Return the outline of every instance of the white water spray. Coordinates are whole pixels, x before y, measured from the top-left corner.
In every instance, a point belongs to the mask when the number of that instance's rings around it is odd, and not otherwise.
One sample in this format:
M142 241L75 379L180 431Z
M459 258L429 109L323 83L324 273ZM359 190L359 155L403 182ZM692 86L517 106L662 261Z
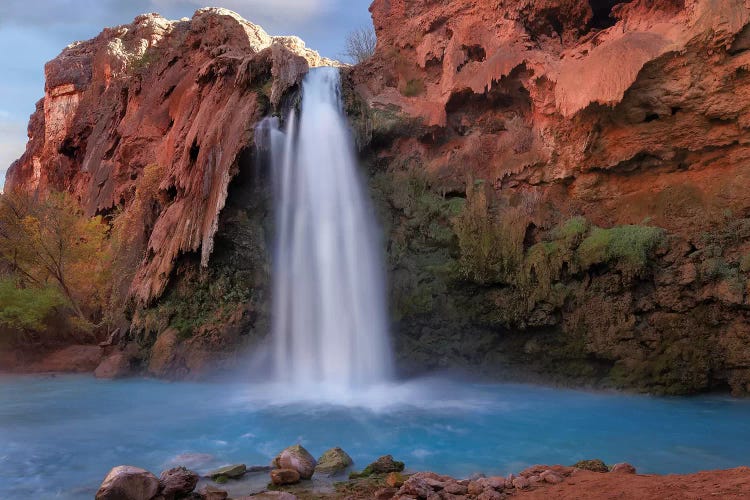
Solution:
M348 124L342 110L339 71L335 68L318 68L310 71L303 81L301 111L298 124L294 111L288 118L285 134L279 131L277 122L270 118L258 126L259 139L269 149L275 182L277 223L273 283L273 351L275 378L279 382L301 385L320 384L328 390L347 390L388 381L391 375L391 354L387 330L383 266L376 222L358 176L357 165Z

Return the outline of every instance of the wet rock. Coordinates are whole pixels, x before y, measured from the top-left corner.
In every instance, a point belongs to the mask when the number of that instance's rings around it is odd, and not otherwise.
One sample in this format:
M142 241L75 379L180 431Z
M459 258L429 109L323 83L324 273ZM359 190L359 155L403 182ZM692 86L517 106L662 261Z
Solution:
M388 486L391 487L400 488L404 483L406 479L401 473L397 472L392 472L387 474L385 481Z
M353 464L353 460L351 458L344 450L339 447L328 449L317 461L317 465L315 467L315 474L321 474L332 475L345 470Z
M184 467L175 467L161 473L159 481L161 489L161 494L168 500L186 495L194 490L199 480L199 476L196 472L191 471Z
M301 479L310 479L314 473L317 463L313 456L301 445L293 445L284 450L273 460L272 465L279 469L293 469L299 472Z
M151 350L151 355L148 367L148 373L157 377L166 377L175 370L173 364L176 364L177 354L179 344L179 333L176 329L168 328L159 334Z
M232 465L228 465L214 470L208 473L206 476L214 480L222 477L232 479L236 479L244 475L247 469L245 464L236 464Z
M112 468L105 478L96 494L96 500L149 500L156 496L159 490L159 479L151 473L143 469L126 465Z
M618 463L612 466L611 473L632 474L636 474L636 468L630 464L625 462L621 463Z
M224 490L215 487L211 485L205 485L199 492L204 496L205 500L224 500L228 498L228 492Z
M131 359L126 353L118 352L107 357L98 365L94 372L95 378L109 379L113 379L125 377L131 374Z
M284 469L276 469L271 471L270 474L272 484L279 486L294 484L300 482L300 473L295 469L286 468Z
M593 472L608 472L609 470L605 463L601 460L597 459L593 459L589 460L583 460L576 463L572 466L575 468L592 471Z

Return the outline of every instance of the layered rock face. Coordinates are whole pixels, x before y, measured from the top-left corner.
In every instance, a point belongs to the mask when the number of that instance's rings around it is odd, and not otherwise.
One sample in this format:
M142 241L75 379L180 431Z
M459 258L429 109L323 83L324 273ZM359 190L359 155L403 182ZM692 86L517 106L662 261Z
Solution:
M69 190L76 195L89 213L110 213L131 203L149 165L159 166L156 182L161 196L143 215L139 225L143 230L145 257L140 264L130 292L145 304L162 295L179 255L198 252L205 268L212 253L220 213L225 204L229 183L237 172L241 153L252 148L254 126L261 117L280 105L283 95L296 86L309 67L331 64L294 37L270 37L260 28L225 9L201 8L191 20L169 21L155 14L140 15L132 24L106 29L93 40L72 44L46 66L46 90L29 124L29 141L26 153L9 169L5 188L30 191Z
M420 357L427 367L465 365L484 372L515 368L571 380L602 380L609 385L676 394L729 386L738 394L750 390L748 271L750 267L750 192L745 187L750 176L749 120L750 70L750 3L742 1L678 0L656 1L515 0L432 2L377 0L370 6L379 42L375 58L351 72L349 106L364 154L370 161L387 226L399 349L412 367ZM602 251L598 258L590 258L594 247ZM637 260L637 270L622 263Z

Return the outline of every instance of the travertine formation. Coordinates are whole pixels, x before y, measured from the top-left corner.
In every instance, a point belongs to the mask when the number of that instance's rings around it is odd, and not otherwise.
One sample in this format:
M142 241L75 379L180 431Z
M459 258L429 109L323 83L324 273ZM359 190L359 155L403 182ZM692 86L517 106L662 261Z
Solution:
M156 14L140 15L132 24L104 30L96 39L71 45L46 66L46 92L30 122L28 151L9 170L5 188L31 191L68 190L74 193L90 213L109 213L130 204L145 167L152 165L162 166L163 177L159 179L160 203L150 209L142 222L147 248L131 290L144 304L161 295L169 279L177 256L199 251L203 266L208 264L220 214L241 153L251 147L254 126L312 66L335 64L306 48L302 41L294 37L272 38L259 27L224 9L206 8L197 11L191 20L169 21Z
M579 379L608 380L611 385L661 392L687 392L729 386L738 394L750 390L750 319L750 189L750 1L679 0L586 1L582 0L460 0L448 2L377 0L370 6L379 42L375 57L351 72L351 108L361 144L375 171L385 172L376 181L386 215L399 351L408 367L482 366L482 371L501 371L512 366ZM575 216L601 227L635 225L624 230L634 233L644 226L663 227L667 235L643 276L634 279L612 262L581 269L581 250L576 242L556 240L565 230L553 230ZM464 282L449 271L456 265L454 208L473 195L477 208L477 190L488 199L485 217L509 221L498 226L476 220L470 232L498 232L477 237L475 257L494 253L497 246L508 246L518 257L496 278ZM638 246L626 238L611 244L629 252Z
M377 57L354 73L357 89L371 106L421 118L428 130L421 137L405 138L395 144L395 155L421 157L424 168L448 184L465 181L468 173L491 182L498 190L509 188L519 195L540 197L539 204L549 202L569 213L582 213L601 225L637 223L650 216L654 224L688 235L711 225L726 209L743 214L750 205L750 193L743 187L750 175L747 134L750 123L750 27L750 5L747 1L677 0L590 1L580 0L463 0L448 2L413 2L406 0L376 0L371 7L378 38Z

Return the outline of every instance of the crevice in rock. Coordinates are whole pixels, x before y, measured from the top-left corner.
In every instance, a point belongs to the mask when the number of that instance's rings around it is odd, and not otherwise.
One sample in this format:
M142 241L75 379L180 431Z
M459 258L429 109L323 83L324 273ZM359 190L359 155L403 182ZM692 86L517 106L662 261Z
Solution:
M595 29L598 30L610 28L616 24L617 20L612 15L613 8L618 4L627 3L632 0L588 0L592 11L592 17L588 26L589 30Z
M199 153L200 151L200 147L197 142L197 139L194 139L190 148L189 153L190 162L191 164L195 164L198 158Z
M480 45L475 45L467 46L465 45L461 47L466 56L466 60L461 64L457 68L457 73L460 73L464 67L468 64L472 62L481 62L485 61L486 57L486 52L484 48Z

